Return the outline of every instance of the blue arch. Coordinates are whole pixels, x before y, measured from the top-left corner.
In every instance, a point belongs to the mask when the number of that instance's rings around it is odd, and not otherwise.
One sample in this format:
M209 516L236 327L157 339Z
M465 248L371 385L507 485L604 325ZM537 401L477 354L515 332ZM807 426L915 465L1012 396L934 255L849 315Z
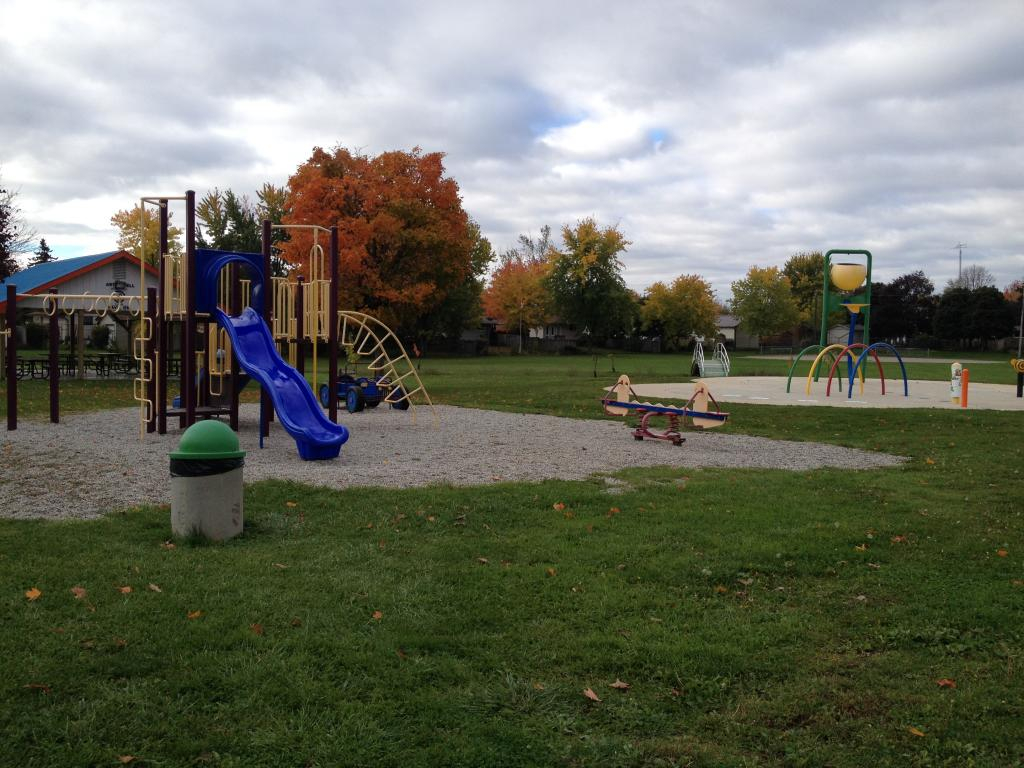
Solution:
M885 342L876 342L871 344L863 350L849 374L849 379L848 398L852 398L854 380L859 368L867 355L877 348L881 347L886 348L892 351L900 365L904 386L904 397L909 396L909 389L907 375L904 364L901 357L895 347Z
M262 316L265 280L262 254L223 251L207 249L196 249L197 274L196 279L196 312L213 313L217 307L218 299L217 281L221 269L229 263L240 262L252 271L252 284L250 304L256 312Z

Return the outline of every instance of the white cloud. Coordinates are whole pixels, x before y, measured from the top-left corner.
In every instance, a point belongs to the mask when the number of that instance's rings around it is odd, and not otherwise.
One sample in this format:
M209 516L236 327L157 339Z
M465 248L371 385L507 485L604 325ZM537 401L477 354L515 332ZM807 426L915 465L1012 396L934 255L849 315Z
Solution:
M249 193L264 181L283 183L315 146L342 145L370 153L415 146L444 152L469 210L499 251L513 244L517 234L590 216L619 225L632 244L625 258L627 281L636 289L687 271L709 277L722 297L751 264L780 264L797 250L868 246L880 277L923 268L939 286L956 271L955 242L969 242L964 258L985 265L1003 285L1024 273L1024 236L1021 232L1024 101L1024 6L1017 1L880 2L712 3L448 2L339 5L325 1L138 4L133 2L7 1L0 37L0 171L40 233L67 249L105 250L114 244L108 217L144 194L227 188Z

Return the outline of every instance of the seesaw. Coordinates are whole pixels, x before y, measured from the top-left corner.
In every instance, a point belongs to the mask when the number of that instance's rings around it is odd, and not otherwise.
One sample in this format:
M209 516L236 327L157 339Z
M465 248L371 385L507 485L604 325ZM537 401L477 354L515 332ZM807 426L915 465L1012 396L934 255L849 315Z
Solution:
M704 430L719 427L727 421L730 414L723 412L703 381L696 381L694 393L684 406L667 406L660 403L639 402L627 375L621 375L616 383L602 400L605 413L614 416L625 416L635 414L641 417L639 425L633 432L634 439L641 441L646 438L669 441L678 446L685 441L680 432L681 428ZM650 419L664 416L668 421L667 428L660 432L651 430ZM709 410L709 404L713 404L714 410Z

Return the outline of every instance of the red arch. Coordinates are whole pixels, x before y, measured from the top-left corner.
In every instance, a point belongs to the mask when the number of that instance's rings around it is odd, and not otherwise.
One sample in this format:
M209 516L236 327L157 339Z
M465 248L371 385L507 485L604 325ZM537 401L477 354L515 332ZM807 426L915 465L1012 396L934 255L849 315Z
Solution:
M868 345L861 343L847 345L838 355L830 368L826 391L826 396L830 395L831 382L832 382L836 368L845 355L851 350L856 349L868 349ZM871 353L877 365L881 382L881 394L885 395L885 383L883 366L876 352L872 348ZM850 352L851 360L853 357L852 352Z

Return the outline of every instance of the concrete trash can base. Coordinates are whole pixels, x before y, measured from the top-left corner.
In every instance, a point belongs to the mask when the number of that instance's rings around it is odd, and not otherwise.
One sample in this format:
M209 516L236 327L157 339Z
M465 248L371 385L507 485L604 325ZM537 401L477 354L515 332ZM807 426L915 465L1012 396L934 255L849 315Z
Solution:
M183 436L178 450L170 454L171 494L171 532L176 536L200 535L215 541L224 541L240 534L243 528L243 469L245 452L239 450L237 436L226 425L213 421L204 421L191 426Z

